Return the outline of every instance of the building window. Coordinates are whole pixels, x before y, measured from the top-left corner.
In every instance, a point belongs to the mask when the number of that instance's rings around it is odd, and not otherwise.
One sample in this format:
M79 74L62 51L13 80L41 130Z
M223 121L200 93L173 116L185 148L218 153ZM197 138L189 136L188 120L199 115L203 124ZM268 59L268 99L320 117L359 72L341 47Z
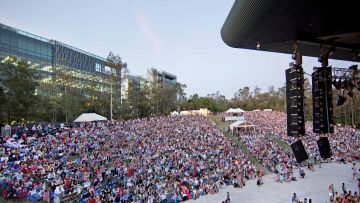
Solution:
M111 68L107 66L105 66L104 71L104 73L109 74L111 73Z
M116 69L112 68L111 69L111 74L116 75Z
M101 72L101 65L97 63L95 65L95 71L97 72Z

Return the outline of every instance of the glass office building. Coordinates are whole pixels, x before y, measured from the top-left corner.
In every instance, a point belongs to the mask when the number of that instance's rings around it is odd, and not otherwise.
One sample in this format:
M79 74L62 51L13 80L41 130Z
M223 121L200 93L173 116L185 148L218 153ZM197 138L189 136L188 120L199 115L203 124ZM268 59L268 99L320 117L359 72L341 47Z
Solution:
M117 71L106 66L107 61L106 59L55 40L51 40L23 31L6 25L0 24L0 61L9 56L15 56L19 59L30 61L30 68L34 69L40 76L40 88L46 84L57 83L59 81L54 80L54 76L60 71L76 81L66 84L81 89L85 88L90 86L101 92L110 92L110 82L107 76L111 73L117 76Z
M152 67L150 74L150 80L157 83L160 86L158 87L163 87L174 86L177 82L177 76L170 73L153 68Z

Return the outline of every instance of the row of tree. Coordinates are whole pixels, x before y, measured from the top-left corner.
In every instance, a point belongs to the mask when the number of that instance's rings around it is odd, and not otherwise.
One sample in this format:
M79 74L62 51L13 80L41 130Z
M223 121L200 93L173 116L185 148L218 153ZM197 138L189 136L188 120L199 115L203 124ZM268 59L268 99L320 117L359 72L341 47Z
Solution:
M129 119L160 115L167 115L172 111L190 110L202 108L207 108L214 113L226 111L230 107L235 108L240 107L245 110L263 109L268 108L278 111L286 111L286 97L285 86L278 88L271 86L265 92L257 87L253 89L246 86L238 90L232 99L228 99L218 91L207 96L191 95L187 98L185 92L186 85L178 83L174 85L162 85L154 80L145 80L140 85L132 80L127 80L127 91L123 95L121 89L128 72L127 64L122 61L120 56L109 53L107 66L115 70L112 74L105 74L100 77L101 82L96 79L84 81L79 85L79 78L75 76L64 67L52 66L51 82L39 82L44 76L30 68L28 61L18 61L14 56L0 62L0 122L24 121L72 121L83 112L96 112L109 118L120 119ZM334 90L334 118L336 123L360 123L360 97L349 98L343 106L336 106L335 96L340 93ZM308 80L305 80L305 114L306 120L312 120L312 109L311 86ZM108 85L104 86L104 80Z
M207 108L213 112L223 112L230 108L235 108L239 107L247 111L251 111L257 109L271 109L278 111L286 112L286 87L285 85L277 89L273 86L270 86L267 91L261 91L261 89L257 87L253 89L247 86L239 89L230 100L226 99L224 95L222 95L218 92L201 97L197 94L191 95L186 101L181 103L181 109L185 110L188 109L192 109ZM350 125L354 123L357 127L360 123L360 97L355 95L355 97L349 97L346 92L333 89L333 109L334 111L333 115L335 123L348 124ZM312 121L312 92L311 85L308 79L305 79L304 86L304 112L306 121ZM336 96L341 95L347 97L347 101L342 106L336 106Z

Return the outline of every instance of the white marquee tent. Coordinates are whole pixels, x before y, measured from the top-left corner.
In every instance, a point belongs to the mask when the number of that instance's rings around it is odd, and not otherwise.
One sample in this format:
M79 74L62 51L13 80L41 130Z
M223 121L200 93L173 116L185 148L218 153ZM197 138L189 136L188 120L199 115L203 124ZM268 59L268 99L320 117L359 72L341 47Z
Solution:
M232 132L235 131L239 131L246 132L255 130L255 125L252 124L244 120L239 120L235 122L231 124L230 125L230 129Z
M230 124L230 129L234 129L233 128L245 123L247 122L243 120L239 120L235 122Z
M226 114L225 121L229 121L244 120L244 118L243 114L245 111L239 108L234 109L232 108L228 109L225 113Z
M245 111L239 108L234 109L232 108L229 109L225 112L228 114L234 114L241 113L245 112Z
M174 111L169 114L172 116L176 116L180 115L179 112L175 111Z
M103 121L107 120L107 118L99 115L95 113L84 113L79 116L79 117L74 120L74 122L88 122L99 121Z

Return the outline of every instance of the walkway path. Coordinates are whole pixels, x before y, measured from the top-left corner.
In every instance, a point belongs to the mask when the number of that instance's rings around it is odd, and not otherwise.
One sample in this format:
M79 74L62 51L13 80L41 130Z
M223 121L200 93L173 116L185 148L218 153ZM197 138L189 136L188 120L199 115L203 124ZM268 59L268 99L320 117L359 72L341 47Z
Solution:
M298 181L294 181L289 183L277 183L273 180L274 174L265 175L264 180L265 184L260 187L256 186L256 180L248 181L245 187L241 188L235 188L232 186L228 186L227 188L221 189L218 194L202 196L200 199L188 201L189 203L193 202L200 203L221 203L226 197L226 192L230 192L231 202L234 203L290 203L292 195L295 191L302 200L306 197L312 199L314 203L322 203L329 202L328 193L328 187L330 184L334 184L336 191L341 192L341 184L344 182L348 190L354 191L358 191L356 181L352 179L352 172L350 164L338 164L333 163L329 164L323 164L321 169L316 166L315 172L311 172L305 169L306 175L305 179L299 179L297 171L293 174L297 177ZM358 168L359 164L357 164Z

